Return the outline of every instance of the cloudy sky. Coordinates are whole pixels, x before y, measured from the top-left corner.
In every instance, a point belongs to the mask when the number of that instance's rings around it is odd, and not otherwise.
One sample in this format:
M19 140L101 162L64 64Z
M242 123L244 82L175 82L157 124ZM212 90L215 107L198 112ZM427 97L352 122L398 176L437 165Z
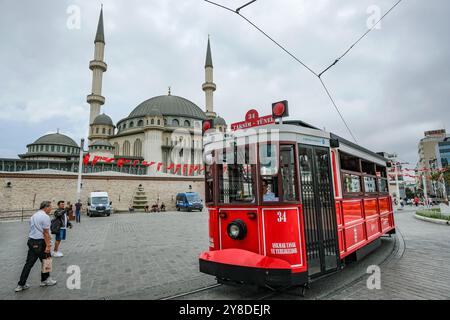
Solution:
M247 109L254 108L262 114L269 114L272 101L289 100L291 119L300 119L350 139L348 132L316 78L238 16L200 0L83 0L62 1L58 0L0 0L0 157L14 157L25 151L25 146L44 134L59 130L77 140L86 135L88 127L89 107L85 100L91 89L91 72L87 65L93 57L93 44L101 1L104 5L106 49L105 55L108 71L104 74L103 89L106 103L102 110L116 122L126 116L141 102L151 97L167 93L168 86L172 86L172 94L182 96L204 108L204 94L200 87L204 81L204 66L207 38L210 33L216 85L215 110L230 123L242 120ZM404 0L381 24L381 28L374 31L323 77L360 145L375 151L397 152L402 160L415 164L417 160L417 144L424 131L442 128L450 129L450 46L448 42L450 26L450 3L446 0ZM258 0L242 12L317 72L325 68L365 31L377 10L383 14L398 0ZM248 1L218 0L221 4L236 8ZM80 10L79 26L75 23L73 12Z

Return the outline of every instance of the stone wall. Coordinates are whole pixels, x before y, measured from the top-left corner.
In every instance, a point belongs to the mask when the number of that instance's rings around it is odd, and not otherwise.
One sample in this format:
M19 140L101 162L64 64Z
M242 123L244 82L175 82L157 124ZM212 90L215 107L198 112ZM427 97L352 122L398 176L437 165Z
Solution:
M81 198L84 208L90 192L97 191L105 191L109 193L114 210L119 211L127 211L139 184L143 186L150 206L159 199L159 203L164 202L168 210L175 210L175 197L178 192L188 192L190 184L193 192L198 192L204 201L204 184L203 177L172 177L132 176L120 175L114 176L87 174L83 176ZM42 200L51 200L56 207L57 201L63 200L75 203L77 188L77 174L42 174L20 173L0 173L0 218L9 214L4 211L21 211L21 209L36 209ZM7 182L11 182L11 187L7 187Z

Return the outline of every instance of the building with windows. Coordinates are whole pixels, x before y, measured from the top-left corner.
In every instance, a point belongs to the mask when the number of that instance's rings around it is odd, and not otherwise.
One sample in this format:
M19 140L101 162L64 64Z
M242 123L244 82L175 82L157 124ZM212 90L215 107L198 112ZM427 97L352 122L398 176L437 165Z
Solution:
M417 175L417 185L424 191L424 181L425 181L427 193L432 196L439 196L439 184L431 180L430 175L438 170L442 168L442 160L447 161L446 155L448 155L450 150L450 146L446 145L446 143L450 137L447 133L445 129L440 129L442 130L427 131L424 138L420 140L418 148L419 160L417 166L416 177ZM440 150L442 150L443 158Z

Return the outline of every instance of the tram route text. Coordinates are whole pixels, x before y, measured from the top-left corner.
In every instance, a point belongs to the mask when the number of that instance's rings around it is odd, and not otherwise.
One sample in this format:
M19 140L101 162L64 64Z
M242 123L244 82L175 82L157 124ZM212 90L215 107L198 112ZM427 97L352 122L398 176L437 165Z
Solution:
M291 242L287 243L272 243L271 253L274 254L296 254L297 252L296 243L294 242Z
M205 316L209 319L214 313L214 311L219 314L224 315L252 315L260 317L267 315L270 315L270 305L260 305L238 304L233 305L227 304L223 305L223 308L220 308L212 306L195 306L187 304L179 308L179 315L190 315Z

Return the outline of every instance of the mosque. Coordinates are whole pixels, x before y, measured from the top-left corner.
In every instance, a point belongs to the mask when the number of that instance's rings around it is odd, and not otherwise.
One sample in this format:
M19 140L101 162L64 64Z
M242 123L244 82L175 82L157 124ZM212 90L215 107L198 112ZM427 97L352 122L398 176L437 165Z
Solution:
M178 155L181 147L184 152L183 157L184 163L197 164L202 163L202 138L201 134L202 121L206 119L214 119L214 126L221 131L226 131L227 125L224 119L218 116L214 111L213 95L216 88L213 78L213 67L211 50L209 37L207 45L205 67L205 81L202 86L205 96L205 106L204 110L191 101L183 97L172 95L169 88L167 95L156 96L144 101L132 110L130 114L116 123L106 114L101 110L106 100L102 93L102 78L108 67L104 60L105 40L103 17L103 9L101 9L94 43L95 47L93 60L89 62L89 67L92 72L92 92L86 97L90 108L88 143L88 154L111 158L158 162L164 163L162 172L169 173L166 168L168 164L173 162L174 150ZM71 172L78 172L80 146L71 138L58 132L42 136L32 143L27 145L27 152L19 155L19 159L0 159L0 171L12 172L47 169ZM152 169L140 165L117 167L114 162L91 166L85 166L84 173L115 171L127 174L149 175Z

